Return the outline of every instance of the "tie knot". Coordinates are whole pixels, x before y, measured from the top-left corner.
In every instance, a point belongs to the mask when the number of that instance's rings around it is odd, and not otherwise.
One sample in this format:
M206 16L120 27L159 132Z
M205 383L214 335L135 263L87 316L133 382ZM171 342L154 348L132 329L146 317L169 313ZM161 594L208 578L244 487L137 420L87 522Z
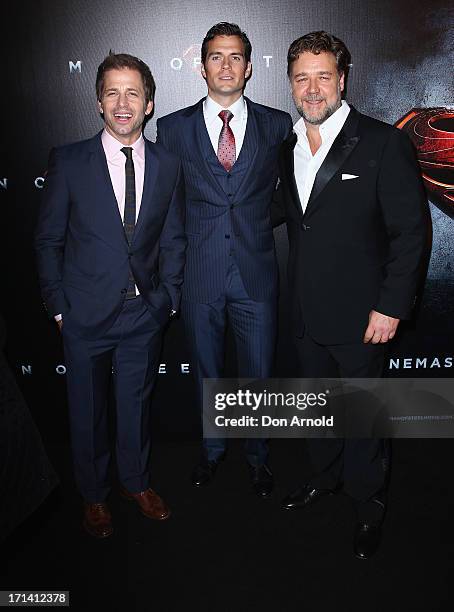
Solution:
M133 148L131 147L123 147L121 150L124 154L128 160L132 159L132 154Z
M224 126L228 125L230 121L233 117L234 116L232 112L229 110L223 110L217 115L220 117L224 124Z

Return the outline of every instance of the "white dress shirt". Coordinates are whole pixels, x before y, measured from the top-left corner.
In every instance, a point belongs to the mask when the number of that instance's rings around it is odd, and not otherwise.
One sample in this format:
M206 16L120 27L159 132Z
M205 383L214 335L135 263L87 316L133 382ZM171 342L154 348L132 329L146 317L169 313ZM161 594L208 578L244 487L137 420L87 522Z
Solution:
M297 136L297 141L294 151L294 167L295 179L302 208L304 214L311 193L317 172L325 159L332 145L342 128L347 118L350 111L350 107L344 99L340 107L327 119L319 126L319 130L321 138L321 145L315 154L312 154L307 136L305 123L302 117L298 120L293 129Z
M236 159L238 159L245 136L247 120L247 105L243 95L230 106L226 108L220 105L209 96L207 96L203 103L203 113L206 127L216 156L218 151L218 145L220 133L223 126L223 120L217 115L223 110L230 110L233 116L229 123L235 138L235 143Z

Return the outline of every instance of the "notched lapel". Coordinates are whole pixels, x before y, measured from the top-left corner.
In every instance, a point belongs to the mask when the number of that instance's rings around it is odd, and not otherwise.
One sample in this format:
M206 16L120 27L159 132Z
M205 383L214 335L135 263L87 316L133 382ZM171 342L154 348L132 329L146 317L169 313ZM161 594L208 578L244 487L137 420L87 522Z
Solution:
M127 239L125 233L115 194L110 177L108 166L101 140L101 132L93 138L90 150L90 167L92 172L93 190L94 199L96 208L94 218L96 219L96 209L100 211L99 222L102 227L102 234L111 239L111 243L118 249L118 236L121 235L127 244Z
M310 196L306 210L307 215L314 205L316 200L320 195L333 176L339 169L349 156L359 142L360 138L357 132L359 119L358 114L351 106L351 110L343 127L335 140L317 173Z
M140 208L132 240L135 240L143 224L145 217L149 211L151 204L150 204L157 179L159 171L160 162L152 144L145 140L145 158L144 181L143 190Z
M262 160L268 149L268 139L269 129L268 127L269 117L268 113L264 114L256 113L247 97L246 101L248 112L246 130L239 158L245 149L245 146L250 146L252 154L251 159L246 172L236 193L236 198L239 200L245 197L244 191L250 184L249 180L252 173L260 173ZM257 144L261 143L260 148Z
M185 139L188 156L192 163L196 165L201 173L218 192L221 188L211 171L206 159L207 155L207 151L203 141L207 140L212 149L211 142L206 127L203 115L203 98L194 108L193 112L189 116L187 115L183 118L181 129Z

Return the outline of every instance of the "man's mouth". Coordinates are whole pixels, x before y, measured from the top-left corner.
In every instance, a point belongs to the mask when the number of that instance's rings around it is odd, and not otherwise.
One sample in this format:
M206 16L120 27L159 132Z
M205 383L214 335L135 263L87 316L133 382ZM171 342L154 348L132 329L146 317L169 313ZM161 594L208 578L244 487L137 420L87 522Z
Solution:
M316 106L325 100L322 98L319 99L304 99L303 101L310 105Z
M132 113L114 113L114 116L117 122L122 123L127 123L132 117Z

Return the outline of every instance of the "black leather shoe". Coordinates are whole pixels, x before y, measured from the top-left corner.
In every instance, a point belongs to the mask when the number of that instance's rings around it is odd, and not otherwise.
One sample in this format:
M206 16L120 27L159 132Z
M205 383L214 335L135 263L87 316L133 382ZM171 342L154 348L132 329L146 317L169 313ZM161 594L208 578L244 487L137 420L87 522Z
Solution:
M306 485L297 489L284 498L281 504L282 509L289 510L307 507L314 504L322 497L329 495L333 495L334 491L327 489L319 489L315 488L310 485Z
M272 492L274 484L273 474L267 465L265 464L259 466L255 466L249 465L251 476L251 481L255 492L258 497L262 498L266 498L270 496Z
M213 479L220 461L221 460L209 460L204 457L203 456L199 463L194 469L192 475L192 484L197 487L204 486L210 483Z
M375 553L379 546L381 538L381 523L370 523L358 522L356 525L354 537L354 553L357 558L362 559L368 559Z

